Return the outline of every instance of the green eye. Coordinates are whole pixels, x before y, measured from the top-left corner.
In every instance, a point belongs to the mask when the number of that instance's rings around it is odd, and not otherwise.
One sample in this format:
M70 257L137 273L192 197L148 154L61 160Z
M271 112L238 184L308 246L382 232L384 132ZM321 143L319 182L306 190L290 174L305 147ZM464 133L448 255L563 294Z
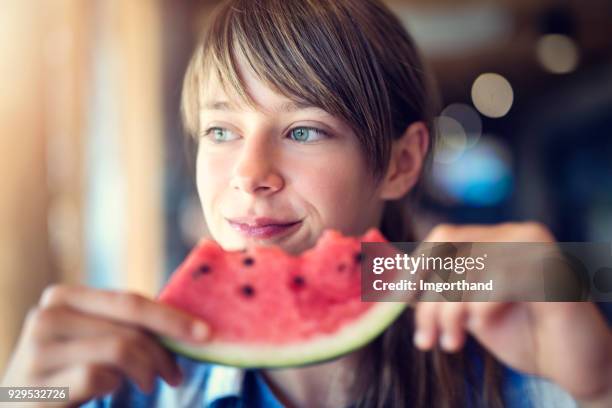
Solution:
M325 137L326 133L323 131L315 128L307 127L296 127L290 131L290 138L298 142L310 142L318 140Z
M234 133L227 129L219 127L211 127L205 131L204 136L209 138L213 142L218 143L230 141L235 139L238 137Z
M227 129L218 128L214 128L216 129L213 129L213 139L216 141L226 141L228 138L228 133L229 133Z
M213 130L214 139L217 140L224 140L225 138L225 129L224 129L217 128Z

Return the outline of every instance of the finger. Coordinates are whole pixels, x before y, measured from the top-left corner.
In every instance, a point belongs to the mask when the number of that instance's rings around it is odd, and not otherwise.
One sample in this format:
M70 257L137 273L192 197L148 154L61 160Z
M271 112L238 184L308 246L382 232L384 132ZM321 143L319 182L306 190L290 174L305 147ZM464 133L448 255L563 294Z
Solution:
M466 336L464 328L466 317L466 305L462 302L446 302L441 304L439 316L439 324L441 331L440 344L443 349L449 352L455 352L461 349L464 345Z
M168 384L177 385L181 380L181 373L173 357L147 334L122 327L98 337L86 337L66 342L57 342L41 347L36 365L36 372L46 372L55 371L67 366L85 363L106 364L112 365L132 378L144 390L149 388L158 373Z
M71 404L81 404L91 399L101 397L114 391L119 388L122 382L122 375L108 367L100 365L75 365L44 379L39 385L49 387L69 387L69 400Z
M45 290L40 302L43 307L65 305L84 313L103 317L124 323L139 326L163 335L189 341L202 341L208 339L209 329L207 324L196 317L172 307L158 303L139 294L94 289L83 286L56 285Z
M468 307L469 311L466 325L469 330L476 335L483 330L495 323L496 317L509 307L512 303L504 302L469 302Z
M440 302L419 302L416 304L415 315L415 322L416 324L414 338L414 343L416 347L424 351L429 350L436 344L438 336L437 320L437 316L439 309Z
M92 315L88 315L80 312L67 306L59 305L33 309L28 315L26 319L25 329L29 336L34 338L40 343L44 343L52 341L65 340L82 337L103 335L110 333L116 333L120 334L131 328L130 326L110 320Z
M107 336L99 337L85 338L67 343L56 343L45 348L44 360L41 364L49 371L60 371L64 367L78 365L89 365L110 367L129 378L144 392L149 392L153 389L156 377L159 372L155 362L155 356L149 355L141 345L137 346L121 338Z

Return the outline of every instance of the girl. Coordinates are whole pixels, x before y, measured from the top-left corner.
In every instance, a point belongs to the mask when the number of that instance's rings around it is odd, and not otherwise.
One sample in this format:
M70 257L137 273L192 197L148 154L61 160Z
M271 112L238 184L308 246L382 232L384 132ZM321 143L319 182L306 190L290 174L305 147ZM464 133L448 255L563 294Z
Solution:
M221 4L189 65L184 84L182 107L186 128L198 141L197 184L203 212L213 238L228 250L253 245L278 245L295 254L313 245L324 228L334 228L355 236L376 225L392 241L414 241L401 208L414 190L431 155L432 100L423 65L410 38L398 20L378 0L235 0ZM265 371L232 369L173 358L153 339L152 332L193 341L206 341L207 325L182 313L133 294L60 286L45 290L39 305L28 317L3 385L70 386L71 402L91 401L92 406L261 406L450 407L470 405L495 406L527 406L532 378L517 372L534 374L560 398L571 395L585 406L609 406L612 396L612 333L593 304L420 303L366 348L331 362L301 368ZM489 226L438 226L426 239L432 241L550 241L550 232L536 223ZM543 393L531 396L543 400Z

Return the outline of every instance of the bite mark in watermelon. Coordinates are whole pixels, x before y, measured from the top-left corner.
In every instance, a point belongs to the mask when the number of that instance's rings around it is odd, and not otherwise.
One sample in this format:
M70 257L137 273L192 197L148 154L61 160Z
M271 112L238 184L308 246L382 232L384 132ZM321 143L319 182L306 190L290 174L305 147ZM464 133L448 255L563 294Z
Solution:
M201 344L188 343L164 337L161 341L174 351L199 360L242 367L279 367L303 365L331 359L361 347L379 335L405 308L405 303L361 302L361 242L387 242L379 231L372 229L361 237L347 237L336 231L326 230L314 247L296 256L288 254L278 247L256 247L243 251L226 251L214 241L204 240L194 249L179 267L159 296L159 301L187 311L203 319L211 326L211 340Z

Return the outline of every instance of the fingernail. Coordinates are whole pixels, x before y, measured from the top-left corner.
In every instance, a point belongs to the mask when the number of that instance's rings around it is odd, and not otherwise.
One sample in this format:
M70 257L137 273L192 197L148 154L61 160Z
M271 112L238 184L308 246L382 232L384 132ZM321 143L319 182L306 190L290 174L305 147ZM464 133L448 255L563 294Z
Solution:
M421 349L425 349L427 345L427 337L423 331L415 331L413 339L415 346Z
M209 331L208 326L204 323L197 321L192 324L191 331L191 335L193 339L198 340L204 340L208 337Z
M450 334L446 333L445 333L441 336L440 343L442 348L448 351L450 351L454 350L454 346L455 344L454 339Z

